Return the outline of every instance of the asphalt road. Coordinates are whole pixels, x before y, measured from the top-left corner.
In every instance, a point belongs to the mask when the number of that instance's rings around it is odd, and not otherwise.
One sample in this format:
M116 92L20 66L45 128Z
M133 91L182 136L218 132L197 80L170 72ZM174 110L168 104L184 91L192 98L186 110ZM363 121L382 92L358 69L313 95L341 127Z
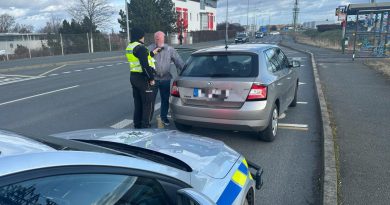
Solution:
M124 127L131 127L131 121L133 110L128 66L122 59L85 63L78 63L61 67L49 66L38 69L33 69L8 72L0 72L0 128L27 134L44 135L74 130L95 128ZM257 140L255 135L250 133L195 128L190 132L221 140L251 160L262 166L264 170L264 188L258 192L256 197L259 204L320 204L321 174L322 170L321 131L318 103L311 66L308 55L284 48L285 53L290 57L296 57L301 59L300 78L300 84L298 92L298 106L287 111L284 119L279 123L285 123L280 128L277 139L273 143L268 143ZM251 39L251 42L277 43L281 40L281 36L267 36L262 39ZM192 51L181 48L180 54L187 59ZM221 42L215 43L205 43L197 48L215 45ZM168 129L175 129L172 124ZM42 58L39 63L46 62ZM157 103L156 108L160 108Z

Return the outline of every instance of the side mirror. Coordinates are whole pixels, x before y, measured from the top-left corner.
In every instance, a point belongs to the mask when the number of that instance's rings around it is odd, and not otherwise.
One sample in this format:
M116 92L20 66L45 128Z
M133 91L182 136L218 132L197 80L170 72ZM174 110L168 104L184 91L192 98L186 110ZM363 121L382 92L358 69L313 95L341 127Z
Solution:
M212 201L205 195L199 192L192 188L186 188L184 189L178 190L177 195L178 193L177 204L180 205L215 205L217 204Z
M301 66L300 61L296 60L292 60L290 64L290 67L293 68L297 68Z

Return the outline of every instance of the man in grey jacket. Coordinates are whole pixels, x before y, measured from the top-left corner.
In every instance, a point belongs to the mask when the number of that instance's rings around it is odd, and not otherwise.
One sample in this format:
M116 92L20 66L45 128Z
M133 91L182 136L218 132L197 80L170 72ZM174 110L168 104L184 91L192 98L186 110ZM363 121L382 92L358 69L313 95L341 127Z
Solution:
M164 43L165 41L165 33L159 31L154 34L155 43L147 47L152 50L157 49L155 48L160 48L160 52L153 56L156 61L156 73L155 77L156 87L160 92L161 103L160 116L162 121L164 125L169 126L169 121L167 117L168 112L169 108L170 84L172 78L172 74L170 73L171 63L173 62L176 68L178 73L183 69L184 63L180 56L174 48ZM157 94L157 91L154 93Z

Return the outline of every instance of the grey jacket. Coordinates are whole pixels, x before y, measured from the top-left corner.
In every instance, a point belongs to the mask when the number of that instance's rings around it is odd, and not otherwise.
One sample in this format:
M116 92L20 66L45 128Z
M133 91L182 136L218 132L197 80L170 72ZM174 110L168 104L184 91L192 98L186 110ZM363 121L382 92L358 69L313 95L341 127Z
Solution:
M156 61L156 71L155 80L168 80L172 79L172 74L170 73L171 63L173 62L175 65L178 73L182 70L184 66L184 62L180 56L174 48L170 46L165 44L163 50L154 56L154 58ZM157 47L154 43L147 48L151 51L152 51Z

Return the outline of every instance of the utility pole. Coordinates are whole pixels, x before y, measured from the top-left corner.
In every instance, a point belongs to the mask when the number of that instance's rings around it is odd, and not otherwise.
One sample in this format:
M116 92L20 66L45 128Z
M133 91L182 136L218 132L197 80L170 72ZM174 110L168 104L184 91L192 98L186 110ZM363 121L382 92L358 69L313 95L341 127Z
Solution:
M229 4L229 0L227 0L226 16L226 18L225 25L226 23L225 27L226 26L225 30L226 28L225 39L225 47L227 50L228 46L228 24L229 26L228 21L228 14Z
M247 5L247 27L249 31L249 0L246 2L248 2Z
M127 32L127 38L128 42L126 43L130 43L130 39L129 24L128 7L127 0L125 0L125 4L126 16L126 20L127 28L126 26Z
M297 31L298 18L299 10L298 4L298 0L295 0L294 6L293 9L293 25L294 31Z

